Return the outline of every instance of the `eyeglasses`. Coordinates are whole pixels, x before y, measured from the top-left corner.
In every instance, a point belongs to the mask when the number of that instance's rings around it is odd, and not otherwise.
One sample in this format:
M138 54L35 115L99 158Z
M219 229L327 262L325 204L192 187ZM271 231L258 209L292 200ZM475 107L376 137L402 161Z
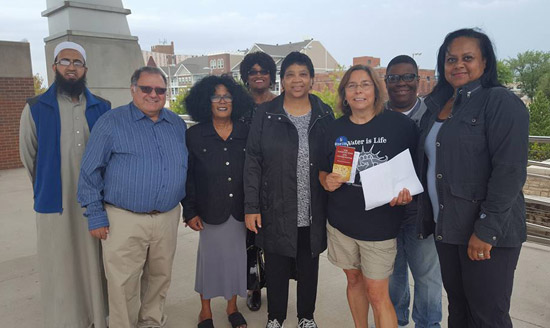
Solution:
M78 59L72 60L64 58L59 60L55 63L55 64L67 67L71 65L71 63L75 66L73 67L81 68L85 66L84 62Z
M358 84L356 83L348 83L345 87L345 89L351 91L355 91L359 88L364 89L366 89L374 85L373 84L373 83L368 81L364 81Z
M262 75L269 75L269 71L264 69L258 70L252 70L254 69L250 70L249 69L248 74L249 76Z
M396 83L400 81L401 80L405 82L411 82L417 79L419 75L412 73L401 74L403 75L394 74L390 74L385 76L385 81L388 83Z
M156 87L144 86L139 86L138 84L138 86L143 93L148 94L149 94L154 90L157 95L163 95L166 93L167 89L167 88Z
M214 95L210 97L212 103L218 103L224 100L224 102L232 102L233 99L231 95L226 95L222 96L216 95Z

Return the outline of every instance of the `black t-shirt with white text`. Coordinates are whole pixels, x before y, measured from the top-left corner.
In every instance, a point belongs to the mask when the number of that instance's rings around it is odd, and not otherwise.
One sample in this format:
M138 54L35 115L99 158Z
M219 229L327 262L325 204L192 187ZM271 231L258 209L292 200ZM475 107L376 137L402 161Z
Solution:
M388 204L366 211L359 172L387 161L408 148L414 156L418 135L417 128L413 121L401 113L385 110L365 124L356 124L350 121L349 116L344 116L331 123L327 132L327 138L325 142L325 152L320 164L320 169L327 172L332 172L336 145L354 147L359 154L354 184L344 184L333 192L329 192L328 203L328 220L330 224L344 234L355 239L367 241L379 241L395 238L405 214L405 207L397 205L391 208Z

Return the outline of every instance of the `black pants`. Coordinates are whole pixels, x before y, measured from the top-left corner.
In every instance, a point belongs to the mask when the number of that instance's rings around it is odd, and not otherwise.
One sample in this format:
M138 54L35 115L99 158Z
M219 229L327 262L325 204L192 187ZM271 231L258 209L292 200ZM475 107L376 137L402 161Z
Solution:
M466 245L453 245L440 242L435 242L440 262L443 284L448 296L449 305L448 310L449 314L448 323L448 328L512 328L512 323L509 314L514 275L520 252L522 246L513 248L493 247L490 253L491 259L482 261L473 261L468 258Z
M298 228L298 249L296 259L267 252L265 254L267 286L268 312L268 320L277 319L280 323L286 319L288 302L289 284L289 280L294 262L296 262L297 274L297 310L298 318L302 318L313 319L315 308L316 296L318 280L319 257L312 257L310 245L310 227Z

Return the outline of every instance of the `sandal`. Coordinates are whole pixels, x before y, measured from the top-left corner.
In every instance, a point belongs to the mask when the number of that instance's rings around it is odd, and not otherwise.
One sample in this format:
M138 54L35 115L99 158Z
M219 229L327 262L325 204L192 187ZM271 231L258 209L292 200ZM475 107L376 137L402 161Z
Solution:
M229 315L228 314L228 319L231 324L232 328L237 328L244 325L245 326L247 326L247 323L245 319L241 313L237 311Z
M197 328L214 328L213 321L212 319L206 319L200 322L199 321Z

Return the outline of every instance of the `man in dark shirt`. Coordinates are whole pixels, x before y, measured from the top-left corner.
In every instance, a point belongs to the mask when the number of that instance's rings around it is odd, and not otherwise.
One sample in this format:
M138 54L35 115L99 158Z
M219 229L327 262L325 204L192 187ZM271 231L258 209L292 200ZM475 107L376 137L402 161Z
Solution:
M172 265L176 247L177 230L181 211L179 201L185 197L185 189L188 154L185 141L186 123L175 114L163 107L166 100L166 79L158 68L142 67L134 72L131 81L132 102L108 112L95 125L83 158L79 183L78 200L86 210L90 234L102 240L104 263L108 283L109 305L109 326L120 328L147 327L160 327L165 325L164 303L171 278Z

